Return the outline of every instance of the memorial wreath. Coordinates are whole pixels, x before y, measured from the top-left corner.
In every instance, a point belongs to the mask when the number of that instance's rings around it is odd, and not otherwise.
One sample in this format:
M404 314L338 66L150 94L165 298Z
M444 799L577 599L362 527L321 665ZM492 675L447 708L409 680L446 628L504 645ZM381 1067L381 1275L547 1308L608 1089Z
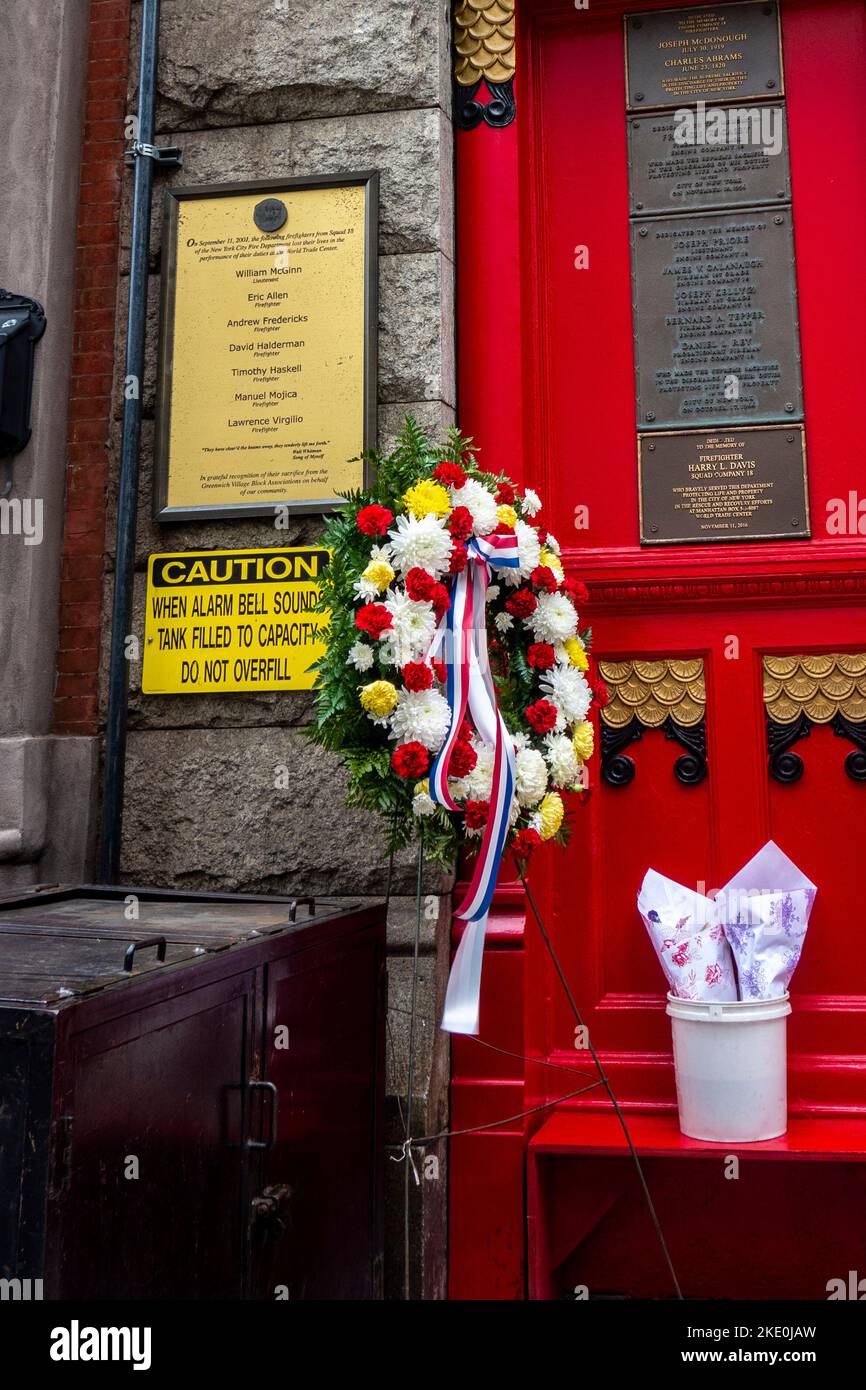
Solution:
M564 573L558 540L534 520L542 505L536 492L479 468L469 440L454 429L438 447L408 418L392 454L372 457L370 488L345 495L346 505L330 518L323 540L332 557L323 577L320 610L329 614L325 653L317 665L317 718L311 734L316 743L340 753L349 772L348 804L380 812L387 820L392 851L423 833L424 853L450 865L462 845L479 850L469 892L457 916L484 925L502 853L508 847L521 862L544 840L566 842L570 826L565 795L585 790L584 766L594 750L590 706L605 694L588 682L590 631L580 627L579 606L587 596L584 586Z

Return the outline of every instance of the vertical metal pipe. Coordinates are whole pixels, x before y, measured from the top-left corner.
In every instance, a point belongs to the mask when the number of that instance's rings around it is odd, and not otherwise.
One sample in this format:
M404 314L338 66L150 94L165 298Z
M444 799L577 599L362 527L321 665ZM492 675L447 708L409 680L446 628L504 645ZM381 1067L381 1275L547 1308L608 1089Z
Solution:
M125 373L126 386L123 411L115 558L115 579L113 599L99 869L100 882L116 882L119 873L127 731L128 664L124 642L131 630L135 548L136 510L138 490L142 381L143 377L153 159L140 153L135 159ZM159 9L159 0L143 0L141 11L141 36L137 142L148 145L153 144Z

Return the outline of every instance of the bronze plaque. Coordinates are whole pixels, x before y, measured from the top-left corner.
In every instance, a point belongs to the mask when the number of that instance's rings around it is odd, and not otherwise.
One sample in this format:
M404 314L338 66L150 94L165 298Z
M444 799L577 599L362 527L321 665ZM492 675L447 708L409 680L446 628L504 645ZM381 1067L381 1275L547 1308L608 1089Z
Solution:
M790 173L784 104L775 102L747 107L712 107L702 111L664 112L628 118L630 213L637 216L790 201Z
M638 437L641 544L694 543L808 537L810 533L803 425L779 425L715 431L680 431L642 435Z
M627 104L630 111L662 106L682 106L700 101L738 100L781 95L784 91L778 10L777 3L737 3L673 9L625 16Z
M631 224L638 429L767 422L803 417L795 264L790 208L769 209L637 220Z

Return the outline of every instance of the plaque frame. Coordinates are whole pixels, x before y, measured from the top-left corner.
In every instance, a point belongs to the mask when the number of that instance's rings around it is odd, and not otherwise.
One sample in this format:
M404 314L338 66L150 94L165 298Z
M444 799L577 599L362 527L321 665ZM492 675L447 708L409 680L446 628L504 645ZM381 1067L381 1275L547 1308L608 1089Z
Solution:
M639 543L641 547L673 545L700 546L711 544L739 544L755 541L793 541L810 540L812 535L805 424L801 421L797 421L686 429L669 429L661 431L640 431L636 443L639 513ZM701 435L706 436L735 431L754 433L770 430L798 434L805 525L791 533L770 532L733 534L725 533L700 537L691 536L681 537L672 536L654 537L648 535L644 510L643 451L646 446L655 446L660 438L671 437L681 439Z
M259 193L275 195L309 189L359 187L365 188L364 233L364 287L363 460L359 460L356 487L368 489L372 479L372 467L368 454L377 445L378 366L378 276L379 170L368 170L334 175L288 177L164 188L163 197L163 266L160 291L157 381L153 479L153 519L161 523L272 517L277 507L284 506L296 514L325 514L345 505L340 497L293 499L289 497L267 503L258 501L173 507L168 505L169 471L169 440L172 400L172 361L174 345L174 306L176 289L178 222L182 202Z
M706 5L685 4L664 6L657 10L628 11L623 14L624 60L626 104L626 114L637 114L644 111L658 111L692 105L698 100L704 101L707 106L729 103L733 104L750 103L782 98L786 96L786 85L784 55L782 43L781 14L779 0L772 0L775 9L776 27L776 48L779 64L779 85L771 90L764 90L756 93L724 94L714 97L681 97L671 100L632 102L628 48L628 21L638 20L642 22L649 15L653 16L690 10L728 8L735 4L761 6L767 0L721 0L716 4L709 0Z
M667 431L756 427L778 423L803 423L805 410L797 267L792 205L781 201L777 204L702 210L629 218L635 396L635 406L639 431L663 433ZM722 219L743 219L764 218L768 224L778 225L785 238L785 255L780 261L789 277L788 294L783 296L786 312L790 309L790 322L783 326L790 330L785 337L788 353L783 364L787 367L792 409L776 411L766 408L750 415L728 411L711 418L704 414L689 418L671 414L661 416L661 393L651 391L652 354L648 351L652 333L645 325L647 315L653 323L653 308L646 293L648 280L639 281L639 247L644 225L649 235L666 224L688 227L700 222L721 224ZM655 314L655 322L669 311L662 309ZM647 419L648 407L652 407L652 419ZM676 337L671 333L671 346L675 345Z
M661 108L645 112L629 112L626 117L629 194L629 214L632 219L644 219L714 212L733 212L760 207L787 207L792 201L789 142L785 101L772 99L747 109L780 111L784 143L769 172L779 167L783 170L783 178L766 179L767 186L763 189L752 187L741 196L717 197L705 195L699 200L682 201L679 205L672 200L662 201L660 193L654 203L647 173L646 150L639 150L639 136L644 128L661 121L675 121L676 108ZM702 148L711 152L705 158L711 170L716 148L730 149L730 146L703 145L685 148ZM713 104L712 111L719 112L742 109L735 103ZM640 193L651 200L647 202L637 201ZM659 156L654 151L649 158Z

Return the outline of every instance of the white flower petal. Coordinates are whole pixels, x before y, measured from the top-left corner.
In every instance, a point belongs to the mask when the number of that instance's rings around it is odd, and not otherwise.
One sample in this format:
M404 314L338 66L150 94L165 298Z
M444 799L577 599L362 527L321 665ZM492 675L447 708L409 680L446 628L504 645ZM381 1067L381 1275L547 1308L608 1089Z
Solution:
M448 572L452 548L452 539L443 521L431 513L422 518L406 515L398 516L395 526L389 533L390 547L390 562L404 578L412 568L422 568L438 578Z

